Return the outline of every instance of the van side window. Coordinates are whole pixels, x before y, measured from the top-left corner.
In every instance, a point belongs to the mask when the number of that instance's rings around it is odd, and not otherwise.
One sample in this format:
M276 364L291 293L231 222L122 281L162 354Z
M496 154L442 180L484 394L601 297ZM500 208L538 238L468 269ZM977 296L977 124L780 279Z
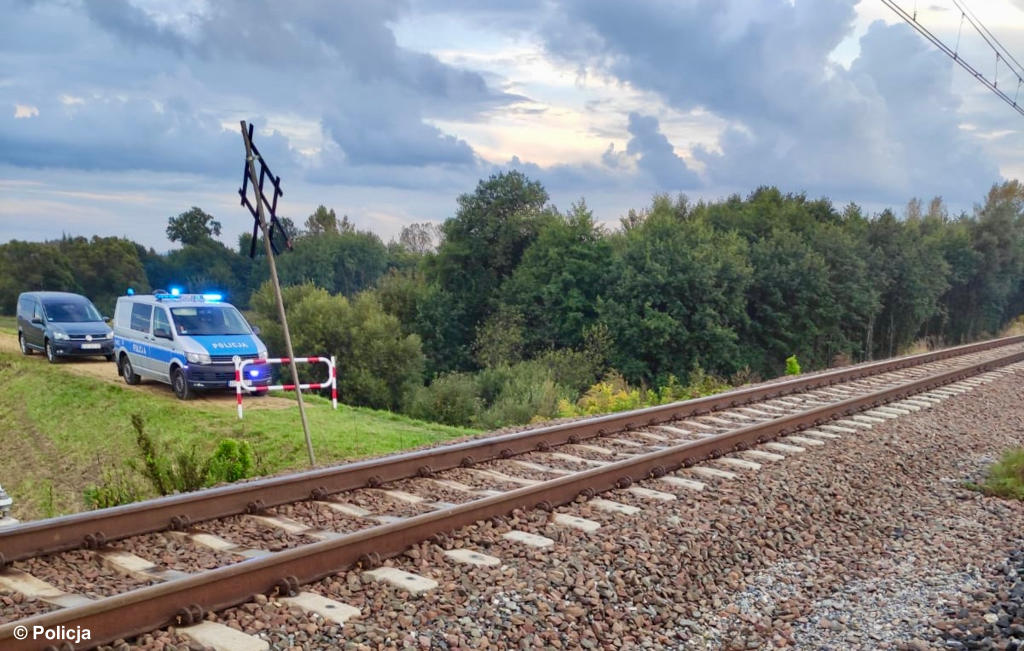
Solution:
M41 303L38 301L33 301L34 306L32 319L38 319L43 320L43 313Z
M132 305L131 320L131 329L149 333L152 310L152 305L137 303Z
M153 331L155 332L161 329L168 333L172 331L167 317L166 312L163 308L155 307L153 313Z

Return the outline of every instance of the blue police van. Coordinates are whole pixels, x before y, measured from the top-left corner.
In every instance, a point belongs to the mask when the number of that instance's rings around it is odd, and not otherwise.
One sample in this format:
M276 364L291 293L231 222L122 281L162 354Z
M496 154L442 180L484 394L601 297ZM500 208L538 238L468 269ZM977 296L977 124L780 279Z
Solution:
M114 355L119 374L130 385L138 384L143 378L170 384L178 399L192 399L196 390L232 387L235 379L235 359L266 359L268 349L258 337L258 329L254 329L235 307L225 302L220 294L182 294L174 290L170 292L159 290L151 295L126 295L118 298L113 321ZM255 387L270 384L270 371L268 365L255 365L246 368L247 378Z

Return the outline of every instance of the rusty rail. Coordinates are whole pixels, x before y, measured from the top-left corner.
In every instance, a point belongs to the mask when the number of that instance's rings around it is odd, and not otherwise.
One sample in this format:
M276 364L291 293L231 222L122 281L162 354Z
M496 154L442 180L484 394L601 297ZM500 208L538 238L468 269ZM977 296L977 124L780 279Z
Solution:
M137 635L169 624L184 625L200 621L206 612L219 610L244 602L255 594L293 593L300 584L311 582L351 567L401 553L411 545L439 533L451 531L480 520L505 515L516 509L550 508L617 487L625 487L638 480L663 476L668 472L806 428L817 425L1002 366L1024 360L1022 351L903 383L898 386L745 427L697 441L693 441L494 496L349 534L339 538L302 546L255 559L97 601L90 604L47 613L0 626L0 647L14 651L36 647L38 643L20 642L13 637L15 626L78 627L91 630L90 646Z
M639 426L645 426L710 412L950 358L1023 342L1024 335L997 339L811 375L690 400L609 415L368 460L145 501L122 506L21 524L0 530L0 567L13 561L70 549L98 547L108 541L167 529L182 530L197 522L257 511L305 499L322 499L332 494L417 476L428 476L434 472L574 442Z

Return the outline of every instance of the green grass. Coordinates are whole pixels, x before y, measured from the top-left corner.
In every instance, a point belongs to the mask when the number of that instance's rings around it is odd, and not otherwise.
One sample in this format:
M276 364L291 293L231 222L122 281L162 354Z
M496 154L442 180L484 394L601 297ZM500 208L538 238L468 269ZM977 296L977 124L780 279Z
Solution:
M974 487L988 495L1024 500L1024 448L1010 450L1004 453L1001 459L990 468L984 482Z
M15 316L0 315L0 331L8 334L15 335L17 334L17 321Z
M25 358L15 354L0 352L0 483L15 499L15 517L34 518L83 510L82 490L98 481L105 469L124 467L125 461L138 455L130 415L141 414L147 432L162 442L185 449L195 445L205 454L210 454L222 438L231 437L247 440L255 449L260 470L269 474L308 468L308 460L300 421L296 408L257 408L262 398L248 398L244 420L239 420L231 403L180 402L169 392L147 390L75 375L60 365L50 366L40 357ZM388 412L339 405L338 411L331 410L329 401L317 396L306 396L307 412L315 454L320 465L393 452L456 437L472 435L475 431L419 421Z

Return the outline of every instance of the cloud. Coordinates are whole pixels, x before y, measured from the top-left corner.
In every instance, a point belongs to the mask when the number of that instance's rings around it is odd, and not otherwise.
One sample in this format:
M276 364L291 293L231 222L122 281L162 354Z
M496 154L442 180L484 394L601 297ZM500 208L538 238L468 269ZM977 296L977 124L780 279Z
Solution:
M861 40L861 52L848 71L830 61L829 55L853 30L855 0L701 0L622 3L611 0L566 0L540 32L551 55L580 67L583 72L610 75L624 83L655 94L680 113L700 107L727 121L716 150L676 141L678 147L689 148L705 167L705 179L711 186L746 189L770 182L790 189L900 202L910 196L936 193L962 201L977 197L999 176L997 167L975 138L960 129L960 103L950 90L951 64L904 25L873 24ZM641 156L639 165L651 172L672 169L671 151L655 135L641 140L631 128L635 152L645 142L663 157ZM678 176L686 167L675 164Z
M660 190L671 191L698 187L700 182L696 174L687 168L686 164L675 152L667 137L660 132L657 118L633 112L629 114L628 130L631 136L625 153L637 156L637 167L652 177Z
M57 45L54 52L16 37L0 50L14 52L9 68L12 83L0 84L0 101L35 106L48 118L29 129L0 117L0 162L41 168L187 170L208 174L234 174L241 153L236 120L260 115L270 123L294 115L320 127L313 135L336 150L344 164L387 179L389 166L477 166L476 157L469 143L432 125L431 120L470 119L523 98L492 88L481 74L441 62L434 56L399 47L390 26L406 9L405 2L341 3L324 0L296 3L230 0L178 6L115 0L77 4L18 3L5 16L16 34L34 34ZM316 170L328 157L300 153L281 132L276 137L275 168L328 179L335 170Z
M36 106L20 104L15 104L14 119L26 119L39 116L39 110Z

